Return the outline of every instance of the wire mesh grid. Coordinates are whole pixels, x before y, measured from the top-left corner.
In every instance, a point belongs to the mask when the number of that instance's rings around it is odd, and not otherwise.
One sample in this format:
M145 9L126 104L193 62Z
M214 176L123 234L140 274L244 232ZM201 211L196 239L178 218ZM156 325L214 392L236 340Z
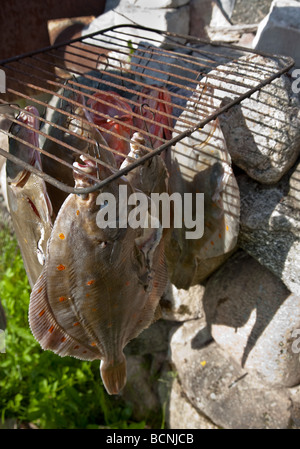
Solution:
M266 54L239 47L137 26L120 25L30 53L5 60L0 63L6 75L7 95L0 100L3 106L8 104L15 117L9 116L13 123L17 123L17 115L27 103L33 105L39 110L38 145L21 139L10 131L1 131L14 141L18 141L39 152L42 158L42 168L37 168L24 159L0 148L0 154L19 166L42 177L46 182L67 193L86 193L100 188L122 176L156 155L161 153L204 126L290 69L294 63L291 58ZM105 179L89 175L94 184L86 188L75 188L73 177L73 162L86 152L86 144L94 142L88 132L91 128L99 131L104 138L101 142L101 147L110 152L117 164L109 164L102 160L100 153L89 154L89 158L110 169ZM139 144L145 153L137 160L127 159L128 164L122 164L132 142L132 137L137 131L143 137ZM186 114L188 102L191 98L197 105L197 114ZM222 101L227 94L231 98L225 105ZM26 128L31 126L22 124Z

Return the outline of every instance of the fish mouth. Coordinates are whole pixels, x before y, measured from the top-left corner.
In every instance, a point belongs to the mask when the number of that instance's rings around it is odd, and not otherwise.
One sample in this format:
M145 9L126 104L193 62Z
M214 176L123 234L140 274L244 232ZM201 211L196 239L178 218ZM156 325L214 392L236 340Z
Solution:
M19 114L18 117L18 121L27 125L31 127L33 131L37 131L39 128L39 118L40 116L38 110L34 106L28 105L30 106L26 106Z
M85 175L90 175L96 177L98 177L99 173L99 169L97 163L86 156L85 155L81 155L79 159L81 160L73 163L73 171L75 182L81 181L81 188L82 186L82 182L89 184L94 183L95 182L91 179L87 179L89 178Z

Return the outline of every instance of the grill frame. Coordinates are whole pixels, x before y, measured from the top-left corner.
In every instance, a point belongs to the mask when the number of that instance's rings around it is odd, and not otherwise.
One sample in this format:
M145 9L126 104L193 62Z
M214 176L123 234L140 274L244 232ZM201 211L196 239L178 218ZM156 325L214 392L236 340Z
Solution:
M111 33L117 32L126 28L153 33L171 40L183 41L182 48L187 48L187 45L209 45L216 49L221 48L226 48L233 51L240 51L247 54L258 55L279 62L283 65L281 69L277 70L265 79L259 82L253 87L250 86L248 90L223 106L218 108L207 116L177 135L139 159L129 164L127 167L117 171L101 182L95 182L93 186L86 188L77 188L67 185L47 174L35 168L11 154L0 148L0 155L6 158L41 177L47 182L67 193L86 194L102 188L117 179L125 175L146 161L161 153L184 138L193 134L197 129L201 128L235 106L290 70L294 64L293 59L287 56L275 55L243 47L215 41L211 41L190 36L157 30L152 28L144 27L138 25L124 24L96 31L87 35L30 52L0 61L0 68L6 69L11 67L9 65L14 63L23 62L31 58L34 62L34 57L44 55L51 55L51 52L56 50L61 49L76 43L91 45L88 40L100 36L105 36ZM21 92L17 92L26 99L43 105L47 108L47 103L25 94ZM45 81L49 84L57 84L60 88L64 86L57 81L58 77L57 75L54 82L50 79ZM22 111L22 108L14 104L10 103L11 111ZM101 56L105 55L102 50L95 63L98 64ZM7 104L0 97L0 104ZM32 85L42 92L43 88ZM13 137L9 132L5 132L8 136ZM15 91L8 87L8 91ZM121 77L123 77L122 70L121 65ZM35 148L42 153L41 149ZM174 55L179 54L173 51ZM31 83L26 83L29 87ZM52 92L57 96L57 92ZM39 135L43 132L39 130ZM129 46L129 55L131 50ZM212 68L213 71L217 66ZM101 51L101 47L97 48ZM72 148L73 151L77 149Z

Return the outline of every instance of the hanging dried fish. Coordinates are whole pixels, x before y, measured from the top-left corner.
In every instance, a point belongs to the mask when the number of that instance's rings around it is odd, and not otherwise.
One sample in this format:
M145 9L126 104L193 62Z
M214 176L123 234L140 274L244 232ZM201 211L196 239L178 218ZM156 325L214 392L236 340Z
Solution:
M33 286L41 272L44 263L46 252L47 242L51 234L53 216L52 205L48 195L46 185L42 178L31 172L16 165L12 162L8 160L6 164L7 190L8 202L15 232L20 246L25 267L31 287ZM11 125L10 132L14 137L9 137L9 152L24 161L41 171L42 165L39 150L38 132L39 126L39 114L37 110L34 106L27 106L16 118L17 122Z
M85 195L70 194L62 206L56 219L48 246L46 261L44 268L32 291L30 302L29 315L30 326L34 335L44 349L49 349L62 356L70 355L85 360L101 359L100 371L105 386L109 394L117 394L126 383L126 362L123 351L125 345L153 322L158 303L167 282L167 277L161 228L135 229L129 226L122 228L119 214L116 215L116 228L100 228L97 224L97 213L108 205L98 200L99 190ZM74 177L76 187L86 187L95 184L87 175L99 176L103 180L109 173L106 167L100 166L86 156L82 156L79 164L74 162ZM120 210L119 186L127 186L127 196L135 191L123 177L103 188L100 193L112 194L116 201L116 211ZM101 147L102 139L95 146L94 153L100 150L100 159L107 163L106 154ZM91 138L97 140L94 128L91 132Z
M169 185L171 192L190 193L204 193L204 233L201 238L189 240L185 238L186 228L174 229L168 245L168 262L172 282L179 288L188 288L192 283L197 271L197 267L203 260L221 255L230 251L235 247L239 230L239 217L240 205L239 190L231 166L231 160L218 119L211 121L201 129L196 130L191 136L184 138L172 148ZM213 88L201 82L192 98L188 101L186 109L179 118L176 124L174 132L180 133L190 128L216 110L214 103ZM195 221L195 207L192 212Z

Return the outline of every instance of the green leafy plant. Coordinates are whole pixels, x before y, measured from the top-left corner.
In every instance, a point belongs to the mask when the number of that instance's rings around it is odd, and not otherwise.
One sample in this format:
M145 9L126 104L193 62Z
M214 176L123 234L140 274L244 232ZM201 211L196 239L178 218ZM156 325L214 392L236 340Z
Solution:
M31 422L41 428L106 428L117 429L122 428L129 429L146 427L146 422L134 422L130 420L132 413L131 408L120 399L108 396L101 382L99 371L99 361L91 362L85 362L69 357L62 358L49 351L43 351L31 333L28 321L28 309L30 293L30 288L24 268L22 258L16 240L10 235L8 230L0 230L0 298L6 314L7 326L5 333L5 353L0 353L0 410L2 422L8 418L16 418L21 422Z

